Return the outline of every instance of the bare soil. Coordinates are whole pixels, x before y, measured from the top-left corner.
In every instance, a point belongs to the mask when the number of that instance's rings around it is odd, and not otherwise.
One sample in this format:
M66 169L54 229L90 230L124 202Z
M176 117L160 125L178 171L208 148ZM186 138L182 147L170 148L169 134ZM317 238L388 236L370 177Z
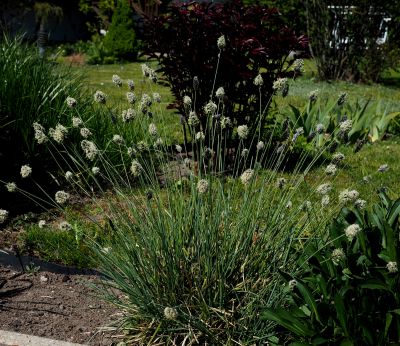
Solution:
M94 283L99 277L87 275L69 275L46 272L28 273L17 272L4 266L0 266L0 329L12 331L60 340L98 346L113 345L118 342L116 337L99 329L110 324L118 319L117 310L97 297L95 291L88 286Z

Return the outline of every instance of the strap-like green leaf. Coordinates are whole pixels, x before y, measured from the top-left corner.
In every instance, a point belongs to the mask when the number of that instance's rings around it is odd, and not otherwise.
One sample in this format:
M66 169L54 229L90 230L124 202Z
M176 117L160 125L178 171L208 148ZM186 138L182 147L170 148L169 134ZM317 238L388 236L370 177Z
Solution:
M274 321L283 327L299 336L304 336L302 337L311 336L314 334L311 328L305 323L304 323L299 319L293 317L291 313L285 310L281 309L274 310L270 309L266 309L261 316L261 318Z
M343 300L343 296L339 294L336 294L334 298L335 306L337 314L338 319L345 335L348 336L347 317L346 319L347 314L345 308Z
M386 315L385 329L384 336L386 337L390 326L393 318L392 314L388 312Z
M390 225L385 221L383 221L383 225L385 234L386 242L385 246L387 250L389 257L390 255L391 260L395 261L396 259L396 244L394 232Z
M390 226L394 227L395 222L396 222L400 215L400 199L396 200L391 208L391 209L388 216L388 222Z
M316 320L321 323L321 320L318 311L316 302L314 298L310 289L304 284L300 281L298 281L296 286L300 293L303 297L310 310L314 313Z
M390 290L385 283L377 279L368 279L370 280L365 280L364 282L359 284L360 289L361 288L368 289L380 289L388 291L390 291Z

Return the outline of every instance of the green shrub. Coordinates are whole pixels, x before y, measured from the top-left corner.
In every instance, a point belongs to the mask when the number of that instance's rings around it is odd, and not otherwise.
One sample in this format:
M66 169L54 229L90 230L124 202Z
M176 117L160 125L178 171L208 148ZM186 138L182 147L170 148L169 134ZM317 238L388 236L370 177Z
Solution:
M134 60L137 58L138 50L136 35L134 30L133 13L129 5L127 0L118 0L118 3L113 15L111 24L107 33L104 39L104 48L107 50L108 54L118 59L129 60Z
M87 58L86 62L89 64L104 64L115 63L117 59L109 53L106 49L104 45L104 39L100 35L96 34L97 35L93 35L91 41L88 42L88 48L85 53L86 53Z
M87 54L88 51L90 47L91 42L89 41L80 41L82 40L72 43L65 43L57 46L56 54L57 53L62 55L60 56L69 56L73 54Z
M399 221L400 209L400 199L393 201L384 193L380 193L380 202L367 211L343 209L331 225L327 236L323 237L323 241L306 247L298 262L300 274L294 275L282 274L288 283L286 305L276 310L268 310L263 314L264 318L274 321L290 333L284 339L295 343L355 345L384 345L400 343L400 276L398 270L400 255L399 237L400 233Z
M107 50L104 45L104 38L98 34L94 34L89 41L79 41L73 44L69 43L60 45L55 49L55 53L60 55L64 57L69 56L73 54L84 54L86 58L85 61L86 63L91 65L96 64L109 64L116 63L118 59Z

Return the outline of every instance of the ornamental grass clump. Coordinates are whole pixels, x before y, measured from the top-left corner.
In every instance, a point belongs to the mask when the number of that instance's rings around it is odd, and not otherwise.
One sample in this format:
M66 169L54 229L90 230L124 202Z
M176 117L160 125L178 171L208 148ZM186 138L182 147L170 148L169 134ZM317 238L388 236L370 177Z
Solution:
M277 169L287 158L288 148L265 159L267 144L263 145L256 139L253 145L258 145L258 157L242 156L239 149L233 168L234 175L224 177L209 168L213 165L219 167L218 172L224 172L223 156L214 154L208 140L202 137L195 143L198 147L196 155L188 157L181 146L177 145L171 153L167 147L155 150L155 155L149 157L147 153L152 149L144 144L135 147L129 159L124 155L128 148L126 141L112 147L121 154L120 167L114 167L108 160L106 151L96 144L97 154L92 160L84 151L70 153L76 158L68 170L80 179L69 180L71 187L69 193L90 200L101 210L102 224L110 225L112 236L104 252L104 244L89 236L85 238L94 253L99 269L105 276L98 288L104 298L118 307L122 316L117 328L124 333L127 342L140 345L152 343L171 344L205 344L222 345L272 341L273 324L260 320L261 306L276 306L283 298L278 289L282 281L278 273L279 269L295 273L296 265L288 254L292 245L303 246L314 239L320 237L321 225L327 222L331 213L307 201L306 208L294 196L310 166L288 178L283 178ZM101 201L92 191L103 191L110 187L114 193L108 199L105 194ZM261 161L266 161L270 169L266 175L259 169ZM69 224L63 223L59 226L62 231L76 232ZM58 197L59 208L67 207L69 199ZM305 198L311 198L316 186L312 186ZM162 135L162 128L157 126L157 135ZM148 133L150 124L142 129ZM103 167L99 171L93 172L97 166Z
M62 171L67 172L70 158L63 154L63 148L81 150L82 137L96 146L89 143L84 145L88 155L94 159L97 146L109 151L108 158L116 166L120 159L120 154L113 156L111 152L113 148L107 147L111 135L116 133L133 142L144 140L145 136L137 138L136 134L141 132L143 118L134 122L138 112L129 102L114 106L113 99L100 90L93 94L89 92L83 76L75 71L39 57L36 48L24 43L22 36L12 39L4 35L0 39L0 73L2 80L0 87L0 180L8 182L14 178L23 163L29 163L29 168L44 167L57 175ZM47 186L48 192L52 196L60 187L55 180L44 174L37 174L34 181L28 179L14 182L28 192L38 195L42 193L35 183ZM36 207L15 195L9 196L5 187L0 186L0 205L4 197L10 206L10 215L28 210L32 211ZM121 77L114 76L115 86L121 85ZM53 155L57 155L60 166L54 165ZM141 84L151 91L150 82ZM156 103L160 100L159 95L152 95ZM29 175L27 169L20 173L25 177ZM131 126L123 126L124 121L129 122ZM125 116L119 116L126 110Z
M118 328L126 333L126 341L139 345L151 342L166 344L205 344L223 345L268 340L274 326L259 319L260 306L275 306L281 299L281 294L276 293L281 281L278 272L279 267L291 272L295 270L292 259L286 255L292 244L304 244L321 235L317 225L325 223L331 212L321 212L309 202L305 211L298 202L292 203L293 195L303 180L301 173L285 180L276 170L263 175L256 162L246 164L248 168L238 172L238 178L222 178L208 173L203 163L206 150L199 152L199 161L191 160L193 169L182 166L166 178L154 167L164 167L172 162L165 162L167 155L160 156L164 165L156 165L157 156L148 161L139 153L127 162L126 175L118 175L116 169L108 164L105 153L99 154L97 163L104 167L92 181L71 182L75 193L92 200L101 210L102 217L112 230L112 240L107 245L109 251L105 252L103 243L97 243L95 239L88 240L95 253L99 269L105 276L98 289L104 298L119 307L122 317ZM104 197L101 202L91 191L92 184L101 190L105 186L112 186L114 193L110 200ZM82 157L75 160L81 171L90 172L91 160ZM303 237L306 229L313 229L313 236ZM131 190L134 184L142 188Z
M149 116L155 106L150 95L142 95L135 109L138 114L132 121L137 123L143 136L139 141L110 132L102 143L95 139L81 139L79 146L67 146L65 142L58 144L54 138L49 138L49 145L62 149L69 159L67 168L59 176L69 185L68 189L58 191L52 204L61 210L67 208L74 196L90 201L97 207L98 232L104 231L104 224L110 229L111 236L106 246L98 237L84 237L95 254L96 262L104 277L98 287L102 296L120 309L121 319L116 328L124 333L127 342L138 345L159 344L201 344L226 345L264 343L273 340L274 324L260 319L263 306L274 307L282 301L283 293L278 289L282 283L279 270L295 273L297 269L290 251L294 245L301 249L322 236L323 225L330 220L335 208L321 210L319 202L315 206L315 196L327 196L331 188L316 188L322 184L333 184L333 178L323 175L320 182L310 183L304 179L314 163L330 146L322 148L316 158L305 165L306 153L298 158L293 175L283 178L281 169L287 165L293 148L292 143L304 137L303 131L298 128L286 142L275 143L273 132L269 138L249 130L246 124L225 122L226 127L221 126L223 118L218 116L218 105L211 100L202 105L188 97L183 100L188 113L207 108L207 118L203 125L193 123L190 147L188 143L166 146L165 129ZM239 141L234 145L227 145L226 131L231 131L233 125ZM158 78L154 71L143 65L143 75L152 82ZM66 221L59 224L61 231L77 232L76 227ZM221 53L225 50L227 38L215 40ZM300 187L306 187L306 191L299 201L295 196ZM259 125L265 108L261 103L258 112ZM106 103L100 101L98 107L108 107ZM222 90L218 89L218 97L222 97ZM121 120L121 126L130 126ZM310 145L317 145L315 138ZM79 129L72 127L69 133ZM104 192L100 200L98 192Z

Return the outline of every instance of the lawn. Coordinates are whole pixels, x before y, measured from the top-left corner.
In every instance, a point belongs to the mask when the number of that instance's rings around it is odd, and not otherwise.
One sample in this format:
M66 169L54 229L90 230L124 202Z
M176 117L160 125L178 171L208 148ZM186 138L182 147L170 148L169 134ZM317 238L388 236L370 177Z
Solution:
M316 67L312 60L305 61L305 70L304 75L291 82L289 94L285 99L279 98L279 104L285 105L289 103L299 106L303 105L307 100L309 92L318 89L322 98L329 98L337 96L342 91L348 93L349 102L360 100L383 101L392 111L400 109L400 75L393 71L388 71L383 79L383 83L358 84L341 81L329 82L322 82L317 80L316 75ZM130 79L134 80L139 88L150 91L139 82L143 80L141 64L146 63L153 68L157 68L157 63L153 61L142 60L136 63L130 63L111 65L86 65L74 68L78 69L87 76L88 86L93 90L100 89L112 96L117 96L118 93L111 80L112 74L118 74L125 80ZM173 97L170 92L168 87L157 85L153 90L160 93L163 99L163 104L167 104L173 101Z
M155 91L161 95L160 112L155 112L155 122L162 125L163 129L168 135L168 140L172 143L177 143L182 142L181 128L179 119L179 115L166 107L174 100L169 88L158 84L152 84L144 80L142 72L141 64L146 63L151 67L155 67L156 63L153 61L148 62L144 61L139 61L141 62L113 65L86 65L79 67L73 67L73 69L78 69L86 78L88 87L93 94L97 89L105 92L111 105L117 105L122 103L126 103L125 92L129 90L125 82L128 80L133 80L135 84L134 92L138 95L145 93L152 95ZM124 83L121 89L115 86L111 79L114 74L120 75Z
M388 72L382 84L373 83L369 84L356 84L342 81L330 82L316 81L316 67L311 59L305 62L305 74L290 83L290 90L287 97L275 96L277 111L282 112L288 111L288 103L297 107L302 107L307 103L309 92L319 89L319 98L328 100L337 98L340 92L346 92L348 96L348 102L352 103L359 102L363 103L370 101L370 107L375 107L377 102L381 102L382 110L388 113L400 110L400 88L399 83L400 77L394 72ZM157 62L142 60L136 63L130 63L110 65L86 65L72 68L77 69L87 77L87 84L91 91L101 90L110 96L110 101L116 103L125 101L123 94L112 82L112 75L117 74L125 81L132 79L135 83L137 93L145 92L149 93L158 92L162 98L161 107L162 117L155 118L165 129L171 142L182 142L182 133L178 114L166 107L175 100L168 87L159 84L150 86L143 79L141 64L146 63L153 68L157 68Z
M389 113L400 109L400 77L395 71L388 71L384 76L382 83L359 84L342 81L318 81L315 63L311 60L305 61L305 69L304 74L295 81L291 81L289 94L284 100L281 96L277 102L280 109L284 108L287 104L292 104L296 106L302 106L307 99L309 93L314 90L318 89L320 98L328 99L337 97L341 92L347 92L349 102L353 103L357 101L365 102L369 100L372 102L382 102L384 107L387 107Z

